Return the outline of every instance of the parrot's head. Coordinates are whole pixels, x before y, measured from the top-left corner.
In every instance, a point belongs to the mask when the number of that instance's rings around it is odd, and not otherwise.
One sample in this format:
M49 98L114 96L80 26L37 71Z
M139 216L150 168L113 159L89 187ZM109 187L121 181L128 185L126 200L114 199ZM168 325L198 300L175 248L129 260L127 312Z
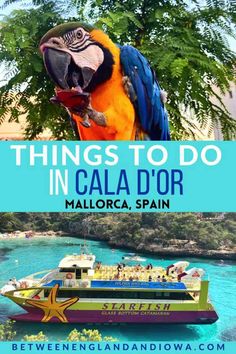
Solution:
M71 22L56 26L47 32L40 41L40 50L43 56L46 69L49 75L57 87L64 90L65 89L77 88L81 92L92 92L98 86L111 78L114 62L113 53L109 50L109 46L103 44L105 38L105 44L109 39L103 32L83 23L75 22Z

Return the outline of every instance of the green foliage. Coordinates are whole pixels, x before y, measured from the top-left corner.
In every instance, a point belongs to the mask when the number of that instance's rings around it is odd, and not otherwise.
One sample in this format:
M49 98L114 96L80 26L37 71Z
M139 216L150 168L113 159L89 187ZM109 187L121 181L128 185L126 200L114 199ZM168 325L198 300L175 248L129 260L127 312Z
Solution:
M168 101L167 106L171 122L172 139L183 139L190 136L195 139L197 135L195 121L191 118L192 114L200 124L201 128L208 127L210 132L215 124L220 123L225 139L236 137L236 123L223 105L222 98L229 88L229 83L234 80L235 61L236 55L231 51L227 40L228 36L236 38L235 30L236 16L236 1L229 1L207 0L204 6L201 0L192 2L181 0L163 0L159 1L145 0L127 0L121 4L115 0L71 0L67 2L48 0L32 0L36 8L15 11L1 21L0 46L1 44L0 61L6 66L9 82L0 89L0 116L2 121L9 114L11 120L17 120L22 113L26 113L28 125L25 135L30 139L35 138L45 128L50 128L57 139L72 138L66 113L60 108L49 104L49 100L53 93L53 86L46 74L37 47L41 36L50 28L57 24L70 19L68 14L80 20L96 24L107 32L114 41L123 44L127 43L136 46L150 61L157 74L160 84L168 93ZM15 2L20 4L24 1L6 0L4 6Z
M0 24L1 27L0 38L1 49L0 54L0 62L4 63L6 71L6 80L8 81L0 90L0 122L10 115L10 120L18 121L21 115L25 115L27 122L26 136L30 139L36 138L45 128L49 128L58 139L66 138L70 140L72 133L67 114L64 110L49 103L49 99L53 96L54 88L48 77L44 68L42 58L39 53L38 48L39 39L46 31L58 23L63 21L60 15L51 2L46 2L46 4L36 9L22 10L13 11L10 16L3 18Z
M69 334L66 340L66 341L73 342L78 342L93 341L97 342L98 341L107 341L111 342L117 341L117 339L112 337L106 337L108 336L102 337L101 333L97 330L88 330L84 329L81 331L76 330L78 329L73 329Z
M14 322L15 321L9 320L4 324L0 324L0 341L11 341L15 338L16 334L16 333L13 328Z
M9 232L19 230L22 226L22 222L12 213L1 213L0 216L0 228L1 232Z
M76 342L81 341L79 342L94 341L101 341L112 342L117 341L117 339L110 336L105 336L103 337L101 333L97 330L87 329L83 329L82 331L78 331L76 328L69 333L67 339L66 337L66 341L72 342ZM16 334L16 333L13 329L14 321L13 321L8 320L5 324L0 324L0 341L11 341L15 338ZM48 341L48 337L41 331L39 333L30 335L25 335L22 339L22 341L29 342L46 342Z
M216 214L218 213L204 213L200 215L196 213L107 213L0 213L0 232L9 232L19 230L26 231L30 230L41 231L62 231L68 234L81 237L82 236L95 237L109 242L114 245L133 247L141 250L144 244L148 250L149 245L164 247L178 246L178 240L186 245L187 250L189 246L189 242L193 242L195 248L208 249L219 249L223 247L230 249L236 247L236 213Z
M22 340L28 342L47 342L48 340L48 338L41 330L38 334L34 335L25 335Z
M156 3L146 0L142 1L125 1L123 8L123 13L130 9L135 15L142 27L139 28L130 22L126 26L122 23L123 31L122 40L135 46L148 57L156 72L161 85L168 93L168 109L171 120L172 137L179 139L190 136L195 137L196 133L195 125L189 116L193 114L195 118L204 129L210 122L210 129L220 122L226 139L235 135L235 123L228 113L222 102L222 96L229 88L229 82L234 80L234 72L235 54L229 48L226 35L235 36L235 15L236 3L216 2L209 2L207 7L200 6L200 1L195 1L195 6L189 7L189 2L183 1L160 1ZM120 40L119 24L114 21L106 28L114 39ZM116 4L110 1L103 2L110 5L113 12L120 11L120 4L117 9ZM110 14L108 7L104 5L104 11L108 13L108 19ZM216 86L219 90L217 94Z

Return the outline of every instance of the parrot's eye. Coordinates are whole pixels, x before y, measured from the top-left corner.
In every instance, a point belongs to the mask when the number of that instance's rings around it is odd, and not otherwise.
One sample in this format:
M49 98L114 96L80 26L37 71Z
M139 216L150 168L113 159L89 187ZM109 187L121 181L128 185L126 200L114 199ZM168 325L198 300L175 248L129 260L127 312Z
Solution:
M82 39L83 38L83 34L82 30L78 30L76 34L77 38L78 39Z
M79 43L83 41L85 33L83 29L79 28L79 29L73 31L67 32L64 36L63 34L63 39L66 45L69 46L74 44L75 43Z

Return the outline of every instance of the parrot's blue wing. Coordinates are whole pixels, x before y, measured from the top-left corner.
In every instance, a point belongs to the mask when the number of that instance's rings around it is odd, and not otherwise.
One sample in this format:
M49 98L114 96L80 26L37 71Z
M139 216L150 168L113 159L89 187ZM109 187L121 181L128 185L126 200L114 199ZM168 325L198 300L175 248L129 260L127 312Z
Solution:
M126 45L121 47L120 48L120 58L123 71L125 75L129 78L132 85L132 89L129 96L133 103L135 108L136 114L143 130L148 135L151 140L170 140L170 137L167 112L161 99L161 90L154 72L151 68L147 60L138 50L131 46Z

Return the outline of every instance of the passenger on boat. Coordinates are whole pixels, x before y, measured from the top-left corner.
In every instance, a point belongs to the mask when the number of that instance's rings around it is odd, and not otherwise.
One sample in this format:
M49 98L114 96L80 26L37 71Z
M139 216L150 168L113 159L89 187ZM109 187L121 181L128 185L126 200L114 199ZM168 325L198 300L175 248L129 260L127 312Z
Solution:
M114 280L118 280L120 277L120 276L119 272L114 275Z
M159 274L157 277L157 282L160 282L161 280L161 278Z
M126 278L125 274L123 274L122 279L124 281L126 281Z
M167 281L164 275L162 277L162 282L167 282Z
M20 288L26 289L27 287L28 289L28 283L26 281L22 281L20 284Z
M146 270L152 270L153 269L153 265L151 263L146 266Z
M132 276L132 274L129 278L129 281L133 281L134 280Z
M95 268L95 270L100 270L101 268L102 263L101 262L97 262L97 264Z
M177 271L177 274L182 274L183 272L183 267L179 267Z
M64 283L65 287L73 287L75 286L75 282L73 278L73 274L71 273L67 273L64 279Z
M152 276L150 274L148 280L150 283L152 280Z
M20 287L20 282L17 281L15 277L13 278L12 279L13 284L12 285L16 287L16 289Z
M118 263L117 268L118 272L120 270L122 270L123 266L122 268L122 264Z
M141 265L139 264L138 263L135 267L136 272L137 271L141 270Z
M13 279L9 279L8 283L6 284L8 285L15 286Z

